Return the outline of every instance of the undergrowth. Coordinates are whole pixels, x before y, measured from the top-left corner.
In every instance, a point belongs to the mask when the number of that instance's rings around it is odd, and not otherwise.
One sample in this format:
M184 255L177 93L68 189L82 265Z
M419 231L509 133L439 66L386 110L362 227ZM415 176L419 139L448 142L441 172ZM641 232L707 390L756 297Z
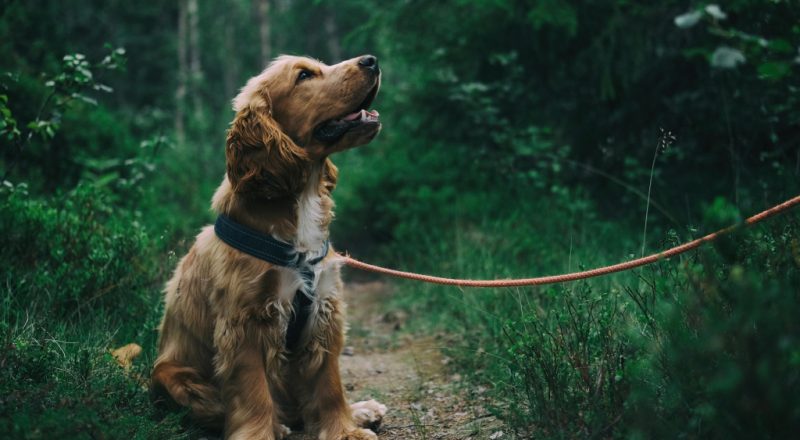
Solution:
M565 285L509 289L457 289L402 282L394 303L410 311L412 331L444 330L452 335L443 350L456 361L453 367L469 377L467 392L474 392L479 384L489 389L496 404L489 410L508 423L518 438L783 438L800 428L800 369L800 328L795 317L800 315L800 216L792 212L763 224L742 230L710 246L642 269ZM552 222L531 218L528 225L498 221L475 224L484 234L466 233L460 227L440 239L436 248L415 247L414 259L397 256L407 269L482 278L531 276L594 267L636 257L640 245L603 221L595 221L584 234L555 233ZM708 207L703 225L709 232L738 217L730 205L718 201ZM657 246L667 248L689 238L692 234L669 232ZM527 237L525 244L509 241L509 237Z
M133 219L131 214L110 204L108 190L85 184L46 200L30 196L25 186L8 184L0 192L0 226L4 232L0 252L0 264L4 268L1 287L0 344L0 438L26 439L155 438L184 438L187 434L179 422L180 414L159 414L152 406L142 378L148 377L160 314L160 291L163 280L173 264L165 255L164 246ZM145 348L145 353L127 374L112 357L109 350L129 342L136 342Z

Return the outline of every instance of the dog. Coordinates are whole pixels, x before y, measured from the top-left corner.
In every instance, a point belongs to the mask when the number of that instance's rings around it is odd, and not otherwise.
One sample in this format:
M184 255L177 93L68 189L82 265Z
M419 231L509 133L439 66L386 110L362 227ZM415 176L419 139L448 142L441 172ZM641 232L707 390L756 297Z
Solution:
M387 408L374 400L347 405L337 361L344 344L346 326L339 258L328 244L328 229L333 216L332 194L339 174L329 155L370 142L382 129L378 113L368 109L380 89L381 75L377 58L369 54L329 66L306 57L280 56L260 74L250 79L232 102L236 114L226 136L226 175L212 198L212 208L219 216L215 225L203 228L165 287L165 311L159 330L158 354L151 376L151 391L161 402L172 402L189 409L189 415L202 426L222 431L226 439L281 439L298 425L326 440L361 440L378 439L372 430L383 418Z

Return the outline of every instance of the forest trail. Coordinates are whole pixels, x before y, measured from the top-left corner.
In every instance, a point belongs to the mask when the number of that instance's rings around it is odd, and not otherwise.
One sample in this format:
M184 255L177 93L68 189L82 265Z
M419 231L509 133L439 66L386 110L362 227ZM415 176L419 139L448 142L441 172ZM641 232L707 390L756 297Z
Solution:
M460 376L447 371L446 365L449 360L439 351L445 340L435 336L415 337L400 331L407 318L402 311L387 310L386 304L393 293L392 285L382 282L351 282L346 284L346 298L348 305L348 320L350 327L346 349L340 360L342 378L350 402L375 399L387 406L388 410L381 427L376 431L380 440L417 439L510 439L509 433L501 433L500 423L485 408L486 399L481 392L475 393L478 397L468 397L465 391L459 389ZM290 436L289 440L311 440L311 436L295 433Z

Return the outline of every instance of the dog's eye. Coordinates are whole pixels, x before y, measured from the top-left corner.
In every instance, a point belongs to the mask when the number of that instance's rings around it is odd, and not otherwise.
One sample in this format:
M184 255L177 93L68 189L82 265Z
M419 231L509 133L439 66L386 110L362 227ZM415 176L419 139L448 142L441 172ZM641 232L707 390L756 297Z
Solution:
M312 78L314 75L311 71L303 69L298 75L296 82L299 82L308 79Z

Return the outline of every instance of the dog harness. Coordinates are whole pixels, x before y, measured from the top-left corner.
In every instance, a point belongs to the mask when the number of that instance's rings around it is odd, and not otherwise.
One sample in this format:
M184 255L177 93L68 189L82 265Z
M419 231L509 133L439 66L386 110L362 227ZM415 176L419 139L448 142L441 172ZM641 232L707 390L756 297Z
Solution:
M278 266L297 270L303 282L303 288L296 290L292 303L293 314L290 318L286 332L285 343L287 350L291 351L295 349L309 317L314 294L315 266L322 261L328 253L329 247L329 240L325 241L320 253L309 259L307 252L299 252L290 244L236 222L221 213L217 218L214 227L215 232L218 238L230 246L249 255Z

